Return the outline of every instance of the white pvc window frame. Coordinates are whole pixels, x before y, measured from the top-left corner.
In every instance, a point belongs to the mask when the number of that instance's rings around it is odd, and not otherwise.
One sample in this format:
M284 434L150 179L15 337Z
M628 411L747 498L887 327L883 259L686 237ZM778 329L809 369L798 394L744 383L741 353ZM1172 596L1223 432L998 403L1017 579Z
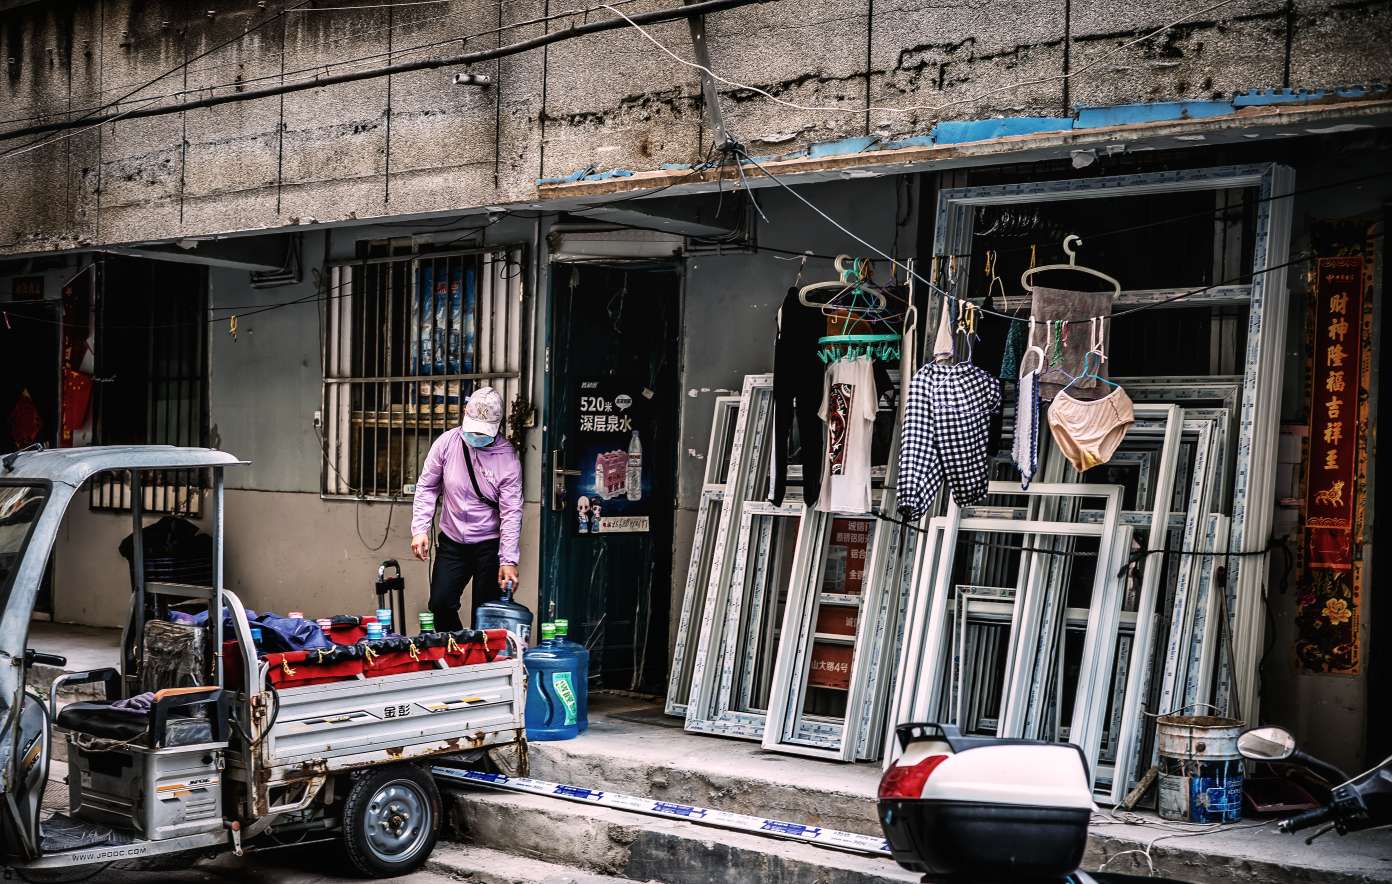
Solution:
M1093 660L1104 658L1110 663L1115 641L1115 625L1120 613L1120 595L1115 574L1120 565L1118 550L1129 550L1131 529L1119 524L1122 486L1037 482L1023 491L1016 482L990 482L990 494L1056 498L1100 498L1106 500L1102 524L1031 519L1022 520L964 517L954 501L949 500L947 515L930 521L930 529L942 525L930 552L921 557L912 600L911 629L922 629L922 635L909 634L913 640L901 657L892 724L931 720L940 714L945 698L945 669L950 644L947 633L949 587L958 533L963 530L1023 535L1032 547L1043 536L1099 537L1098 566L1095 571L1090 606L1090 628L1076 690L1070 732L1094 768L1098 741L1093 738L1099 731L1105 708L1096 703L1099 674ZM1013 661L1006 666L999 734L1006 737L1021 736L1023 711L1018 704L1034 690L1032 662L1013 650L1025 639L1039 635L1042 600L1036 582L1025 576L1024 593L1017 595L1011 641ZM1037 571L1040 554L1022 554L1020 572ZM886 765L897 753L892 730L885 749ZM931 590L924 581L931 575Z
M728 603L732 566L744 503L752 501L758 488L772 436L772 374L746 375L741 392L741 403L735 425L726 488L712 552L709 580L706 585L695 649L684 721L686 729L699 732L721 732L706 724L714 717L714 703L719 688L720 650L724 646L725 610Z
M1294 191L1295 175L1290 167L1266 163L1003 185L943 189L939 194L934 243L934 255L971 254L976 207L1137 196L1188 191L1221 191L1242 188L1256 188L1252 275L1250 285L1226 286L1201 293L1184 305L1248 304L1248 326L1236 447L1229 549L1235 552L1264 545L1271 532L1275 505L1275 463L1284 363L1283 356L1289 308L1286 286L1293 200L1276 198ZM1232 678L1242 709L1229 709L1256 723L1258 715L1257 664L1263 636L1263 584L1268 564L1267 556L1232 559L1229 577L1236 667ZM1160 302L1156 292L1123 291L1117 307ZM957 296L966 296L966 274L959 274Z
M685 717L694 661L690 652L692 627L699 615L698 606L704 600L713 561L713 545L708 537L718 529L720 512L723 508L727 484L715 472L720 470L728 481L729 459L724 455L728 442L732 444L743 396L717 396L714 403L712 425L705 459L702 491L694 527L690 559L680 612L667 693L664 705L665 714L676 717Z

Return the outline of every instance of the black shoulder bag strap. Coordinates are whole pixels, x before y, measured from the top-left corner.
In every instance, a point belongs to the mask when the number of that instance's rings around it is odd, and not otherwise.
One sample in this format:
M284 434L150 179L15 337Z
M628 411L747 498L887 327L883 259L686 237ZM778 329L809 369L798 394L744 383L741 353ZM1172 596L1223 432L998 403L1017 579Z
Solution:
M464 442L464 433L459 433L459 445L464 451L464 465L469 467L469 482L473 487L473 494L496 511L499 503L492 498L483 496L483 490L479 486L479 475L473 471L473 452L469 450L469 443Z
M500 510L498 500L488 498L484 495L478 482L473 462L473 455L461 432L460 441L462 450L471 482L477 498L487 504L496 511Z

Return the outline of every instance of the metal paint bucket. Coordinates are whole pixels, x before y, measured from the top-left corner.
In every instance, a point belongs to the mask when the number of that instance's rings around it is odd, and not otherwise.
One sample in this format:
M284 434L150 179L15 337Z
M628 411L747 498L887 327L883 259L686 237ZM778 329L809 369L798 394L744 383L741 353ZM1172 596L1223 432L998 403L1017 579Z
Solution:
M1244 764L1237 747L1238 738L1246 726L1239 720L1213 716L1163 716L1157 722L1157 743L1160 765L1158 780L1158 814L1165 819L1198 823L1234 822L1241 818Z

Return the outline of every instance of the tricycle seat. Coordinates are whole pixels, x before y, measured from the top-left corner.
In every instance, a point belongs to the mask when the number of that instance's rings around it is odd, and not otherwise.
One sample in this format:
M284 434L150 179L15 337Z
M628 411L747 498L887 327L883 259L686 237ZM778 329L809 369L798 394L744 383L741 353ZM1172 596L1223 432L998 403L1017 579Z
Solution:
M55 723L69 731L69 804L78 820L129 830L154 841L217 830L223 825L220 775L228 734L227 694L220 688L209 686L164 689L123 700L71 703L60 712ZM206 717L196 717L190 707L207 707Z
M151 717L149 708L92 701L72 703L63 708L56 720L58 726L75 733L93 738L131 744L149 745ZM164 747L188 746L213 741L213 728L209 719L186 716L171 716L165 721Z

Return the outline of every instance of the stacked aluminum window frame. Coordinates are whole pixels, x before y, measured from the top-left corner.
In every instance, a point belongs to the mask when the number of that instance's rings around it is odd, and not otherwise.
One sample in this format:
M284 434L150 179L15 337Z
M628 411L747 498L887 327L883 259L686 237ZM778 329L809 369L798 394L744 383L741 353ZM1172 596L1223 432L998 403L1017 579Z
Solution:
M690 563L683 596L664 712L671 716L685 718L694 661L694 648L690 647L692 629L701 616L713 558L713 535L717 530L726 493L729 460L726 452L732 442L742 400L741 396L719 396L715 399L711 432L704 464L703 484L693 535Z
M717 708L721 687L729 608L731 604L732 576L746 503L758 503L767 472L773 410L771 373L745 376L731 444L723 500L711 554L709 578L705 588L695 646L684 720L688 731L757 738L762 732L762 715L731 723Z
M1042 538L1097 537L1099 546L1089 606L1089 623L1070 724L1071 739L1082 747L1094 771L1101 740L1107 670L1113 658L1120 619L1121 583L1115 576L1129 551L1132 528L1120 524L1121 486L1037 482L1024 492L1013 482L991 482L992 495L1019 495L1044 498L1100 498L1106 500L1102 524L1034 518L1007 519L967 516L950 500L946 516L930 520L929 530L934 532L921 557L911 607L912 640L900 660L892 726L901 722L935 720L945 714L949 691L942 675L949 667L949 594L958 537L961 531L1023 535L1024 544L1038 549ZM1022 552L1012 619L1009 660L1002 675L1004 684L998 734L1007 737L1033 737L1025 722L1024 707L1042 689L1026 647L1039 639L1046 593L1041 574L1042 561L1055 558L1047 554ZM897 754L892 743L885 748L887 762Z
M1248 328L1243 365L1242 392L1233 457L1232 507L1227 548L1234 552L1262 549L1271 533L1275 499L1275 458L1284 364L1281 356L1288 317L1286 286L1292 200L1279 198L1294 191L1294 171L1276 164L1204 168L1073 180L945 189L939 193L933 254L952 255L971 253L975 208L985 206L1133 196L1184 191L1256 188L1254 241L1251 283L1244 285L1227 285L1205 291L1183 302L1186 306L1247 304ZM1236 673L1218 680L1218 706L1257 722L1257 666L1263 631L1262 598L1268 559L1267 555L1230 559L1228 611L1233 628ZM1115 307L1156 304L1181 292L1124 291ZM965 297L966 275L960 275L954 293Z

